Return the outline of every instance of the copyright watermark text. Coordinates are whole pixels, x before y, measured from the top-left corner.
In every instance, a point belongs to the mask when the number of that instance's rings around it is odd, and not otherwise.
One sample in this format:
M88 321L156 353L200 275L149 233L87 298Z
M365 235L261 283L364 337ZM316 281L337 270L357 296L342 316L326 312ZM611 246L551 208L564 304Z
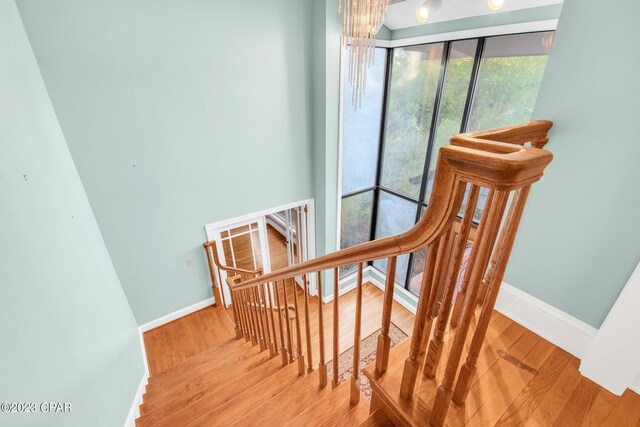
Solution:
M0 411L4 413L72 413L72 405L68 402L43 402L39 403L33 402L4 402L0 404Z

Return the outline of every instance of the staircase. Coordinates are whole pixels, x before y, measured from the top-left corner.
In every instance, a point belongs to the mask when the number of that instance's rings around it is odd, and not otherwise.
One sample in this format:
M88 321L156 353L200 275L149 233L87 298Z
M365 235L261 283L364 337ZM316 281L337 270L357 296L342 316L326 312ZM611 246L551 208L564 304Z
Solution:
M353 406L349 403L350 385L347 381L336 388L318 386L318 371L299 376L296 363L283 366L280 357L270 357L268 349L263 350L244 340L232 340L211 348L180 363L169 369L151 377L140 410L141 415L136 421L136 426L200 426L223 425L246 426L269 425L277 426L366 425L374 426L391 425L382 412L369 416L369 403L365 398ZM229 322L219 326L235 333L233 325ZM225 311L221 306L214 309Z
M150 378L137 426L283 425L300 426L366 425L443 426L453 405L451 418L463 412L469 389L484 367L477 364L531 185L539 180L553 156L543 149L552 122L537 122L453 136L450 145L440 149L432 193L427 210L415 227L401 234L369 242L269 273L224 266L218 258L216 241L204 243L216 301L225 301L218 285L226 282L231 292L231 322L223 326L237 338L208 350ZM371 403L360 395L360 351L363 311L363 265L376 259L385 259L387 264L384 298L375 362L364 370L373 391ZM391 350L390 325L398 257L418 253L425 257L420 294L411 338ZM355 287L355 316L346 320L339 315L340 297L333 302L331 343L325 341L325 322L322 302L318 304L316 330L312 331L308 286L311 275L316 277L319 294L323 295L323 278L333 278L333 295L339 295L338 267L358 265ZM339 342L346 329L353 335L350 382L338 383ZM331 349L332 377L328 379L325 349ZM306 289L299 292L294 280L298 279ZM487 197L480 202L483 189Z

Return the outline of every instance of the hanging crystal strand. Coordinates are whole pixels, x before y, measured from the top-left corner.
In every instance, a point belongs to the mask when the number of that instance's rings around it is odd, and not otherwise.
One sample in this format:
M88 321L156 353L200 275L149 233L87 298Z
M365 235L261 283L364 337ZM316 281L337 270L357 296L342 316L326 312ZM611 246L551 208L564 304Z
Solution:
M342 43L345 49L349 50L349 65L348 82L353 87L352 102L354 108L360 107L365 93L368 69L374 62L375 52L375 40L376 32L389 8L389 0L338 0L338 11L343 14L343 32Z

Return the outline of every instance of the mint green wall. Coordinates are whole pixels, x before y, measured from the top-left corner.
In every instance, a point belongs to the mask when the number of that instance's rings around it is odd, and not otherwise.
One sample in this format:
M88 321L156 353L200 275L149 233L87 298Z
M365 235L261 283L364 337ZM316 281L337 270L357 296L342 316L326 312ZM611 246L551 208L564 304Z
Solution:
M99 0L18 0L19 9L48 90L108 248L139 325L213 296L202 245L205 224L311 197L309 136L308 75L310 0L239 1Z
M479 16L429 24L425 24L391 31L391 39L395 40L413 37L480 28L503 25L545 20L558 19L562 9L562 4L555 4L553 5L543 6L506 12L495 13Z
M640 200L638 186L640 182L640 123L638 116L640 57L637 45L640 33L636 18L640 15L640 3L635 0L621 0L612 7L603 7L603 2L592 0L566 0L553 46L534 112L534 118L554 120L555 125L551 132L549 148L555 157L546 175L533 191L525 213L507 276L508 282L595 327L599 327L640 259Z
M339 108L341 48L340 39L342 31L341 18L337 11L334 1L330 0L313 1L312 20L311 80L312 84L311 98L312 112L311 128L313 145L311 156L313 192L316 199L316 251L318 255L335 252L337 244L337 209L339 137ZM325 276L325 283L332 283L332 271ZM324 291L325 296L332 293L330 286L325 286Z
M14 0L0 0L0 201L0 321L2 333L0 340L0 402L70 402L73 413L44 416L40 414L0 414L0 426L36 425L59 426L122 426L144 372L137 326L111 261L45 88L16 7Z

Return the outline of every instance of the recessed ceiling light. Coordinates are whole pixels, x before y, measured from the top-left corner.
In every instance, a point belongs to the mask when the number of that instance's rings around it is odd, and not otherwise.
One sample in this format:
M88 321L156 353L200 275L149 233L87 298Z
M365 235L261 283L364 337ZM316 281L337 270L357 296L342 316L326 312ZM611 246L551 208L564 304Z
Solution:
M504 0L487 0L487 3L490 9L495 10L493 11L500 10L503 6L504 4Z
M442 5L442 0L425 0L416 10L416 17L418 21L424 23L439 10L441 9Z

